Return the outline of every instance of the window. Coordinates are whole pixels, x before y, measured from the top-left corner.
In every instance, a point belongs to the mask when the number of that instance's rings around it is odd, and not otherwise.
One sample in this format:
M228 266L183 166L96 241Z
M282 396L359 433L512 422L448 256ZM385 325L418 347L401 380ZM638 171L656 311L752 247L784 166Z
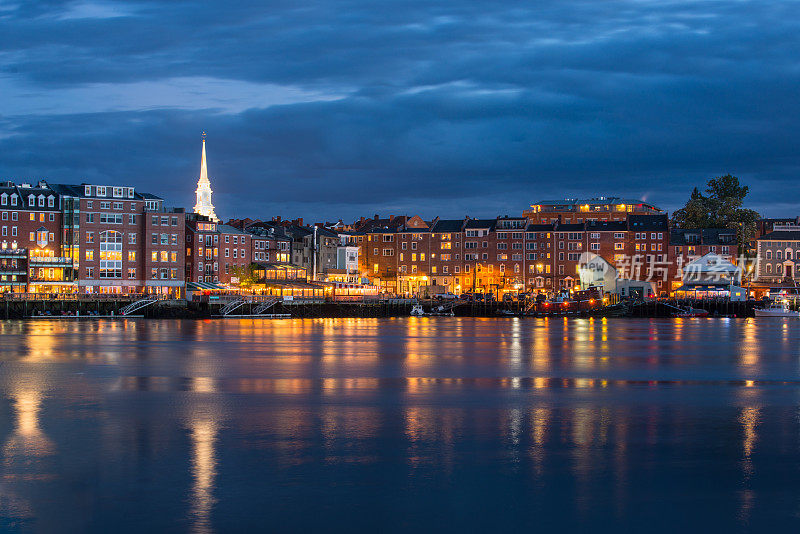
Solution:
M94 232L86 232L86 243L94 243Z
M177 262L177 252L171 252L171 262Z
M85 252L86 260L89 261L93 261L94 259L94 250L86 250Z
M11 197L11 204L12 206L16 206L18 203L18 198L16 194L12 194Z
M128 236L128 240L129 244L136 244L136 233L129 233Z
M49 220L50 222L54 222L55 220L55 214L53 213L49 213Z
M160 254L160 258L161 262L168 262L168 252L166 251L161 251Z
M229 250L230 249L226 248L224 250L224 257L226 258L230 257Z
M624 250L624 243L615 243L614 245L614 249L615 251Z
M89 280L90 279L94 278L94 268L92 267L88 267L86 270L86 276Z
M11 220L13 221L17 221L18 219L18 212L12 212L11 216Z
M122 233L112 230L108 230L100 233L100 263L99 278L122 278Z
M130 262L136 261L136 251L128 251L128 261L132 261Z
M131 279L136 278L136 269L134 268L128 268L128 278Z
M591 250L596 251L600 250L600 243L591 243L590 248Z
M136 224L136 215L134 214L129 214L129 224L134 225Z

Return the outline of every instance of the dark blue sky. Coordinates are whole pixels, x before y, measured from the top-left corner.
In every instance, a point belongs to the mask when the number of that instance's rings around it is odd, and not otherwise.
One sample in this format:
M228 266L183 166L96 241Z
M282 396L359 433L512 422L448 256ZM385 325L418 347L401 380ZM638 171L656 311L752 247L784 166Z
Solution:
M729 171L751 186L751 206L768 215L799 215L800 5L797 1L599 1L334 1L306 3L301 0L236 2L0 0L0 176L18 181L41 178L62 182L129 183L166 197L171 204L192 207L199 164L201 130L208 131L209 172L220 217L302 216L308 219L351 219L363 214L416 213L449 217L518 214L534 200L550 197L616 195L642 198L671 210L683 204L692 186Z

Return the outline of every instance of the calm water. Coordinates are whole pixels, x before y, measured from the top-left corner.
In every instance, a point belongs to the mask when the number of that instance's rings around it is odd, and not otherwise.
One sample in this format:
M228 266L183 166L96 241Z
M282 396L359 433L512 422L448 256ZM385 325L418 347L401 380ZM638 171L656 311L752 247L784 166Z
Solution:
M58 321L0 322L0 529L51 532L196 531L493 531L520 527L534 530L641 532L708 529L712 531L797 530L800 526L800 321L724 319L690 320L555 320L412 318L391 319L74 322Z

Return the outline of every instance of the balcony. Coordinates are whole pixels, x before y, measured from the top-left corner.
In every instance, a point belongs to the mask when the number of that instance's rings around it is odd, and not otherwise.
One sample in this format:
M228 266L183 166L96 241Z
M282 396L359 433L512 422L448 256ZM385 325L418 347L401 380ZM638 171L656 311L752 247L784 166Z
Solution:
M31 257L29 260L29 267L35 267L39 266L44 267L72 267L72 258L66 257Z

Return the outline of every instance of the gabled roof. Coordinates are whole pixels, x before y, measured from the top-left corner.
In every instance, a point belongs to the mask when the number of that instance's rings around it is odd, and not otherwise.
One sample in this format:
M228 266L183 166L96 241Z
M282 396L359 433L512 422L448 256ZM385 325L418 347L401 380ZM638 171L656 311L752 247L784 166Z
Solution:
M670 232L670 239L669 244L673 246L696 245L727 245L736 244L736 231L732 229L722 228L688 229L674 228ZM689 242L687 235L698 235L700 240L697 242ZM733 236L732 240L724 240L721 236Z
M451 220L439 219L433 227L431 231L435 233L456 233L461 231L464 224L464 220L460 219L455 220Z
M525 230L529 232L550 232L554 231L554 223L532 223L528 224Z
M559 232L568 232L573 231L577 232L584 231L585 228L584 223L557 223L555 230Z
M596 232L609 231L620 232L628 230L626 221L586 221L586 230Z
M762 236L757 239L760 241L768 241L772 240L779 241L796 241L800 240L800 231L794 230L776 230Z
M471 219L466 222L465 229L494 229L496 223L496 219Z
M627 221L629 231L640 231L644 230L649 231L667 231L669 228L667 214L659 215L628 214Z
M247 235L247 233L232 226L225 224L218 224L217 229L220 233L229 234L238 234Z

